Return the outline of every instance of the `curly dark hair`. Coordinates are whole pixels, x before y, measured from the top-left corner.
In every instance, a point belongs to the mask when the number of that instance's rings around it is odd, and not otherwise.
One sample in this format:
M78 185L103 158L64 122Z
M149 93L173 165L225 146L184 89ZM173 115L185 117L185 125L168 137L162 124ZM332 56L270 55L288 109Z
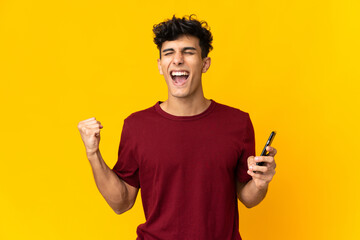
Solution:
M208 53L213 49L212 42L213 38L207 23L204 21L199 21L191 16L197 16L193 14L182 18L176 18L174 14L172 18L160 23L153 26L153 33L155 34L154 41L158 48L160 52L160 59L161 57L161 50L162 44L166 41L170 41L178 39L182 35L190 35L198 38L201 50L201 54L202 58L207 57Z

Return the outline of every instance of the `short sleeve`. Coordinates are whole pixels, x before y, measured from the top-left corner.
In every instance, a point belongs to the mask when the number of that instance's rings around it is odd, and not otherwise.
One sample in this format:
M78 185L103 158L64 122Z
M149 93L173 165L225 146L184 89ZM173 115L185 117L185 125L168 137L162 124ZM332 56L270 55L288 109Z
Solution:
M122 132L118 152L118 159L115 165L112 170L123 180L130 185L137 188L140 188L139 172L139 168L134 153L136 149L136 144L131 136L131 132L129 129L129 124L125 118Z
M248 167L247 160L249 156L255 156L255 143L254 130L249 114L247 114L246 120L244 125L243 134L242 149L240 158L238 162L237 169L237 178L239 182L247 182L251 180L251 176L247 174Z

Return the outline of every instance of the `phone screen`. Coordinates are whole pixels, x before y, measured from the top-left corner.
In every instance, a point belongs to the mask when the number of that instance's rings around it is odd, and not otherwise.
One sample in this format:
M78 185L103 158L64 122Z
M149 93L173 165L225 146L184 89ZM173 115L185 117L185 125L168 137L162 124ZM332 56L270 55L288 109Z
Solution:
M267 150L266 152L266 147L271 145L272 142L276 134L276 131L272 131L264 147L260 156L267 156L268 154ZM263 162L260 162L256 163L257 165L262 166L266 163Z

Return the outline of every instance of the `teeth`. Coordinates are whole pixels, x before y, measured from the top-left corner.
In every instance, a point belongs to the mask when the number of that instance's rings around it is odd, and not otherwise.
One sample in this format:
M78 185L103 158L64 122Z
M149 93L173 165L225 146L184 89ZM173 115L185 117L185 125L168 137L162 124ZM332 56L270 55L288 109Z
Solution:
M172 76L176 76L189 75L187 72L172 72L171 74Z

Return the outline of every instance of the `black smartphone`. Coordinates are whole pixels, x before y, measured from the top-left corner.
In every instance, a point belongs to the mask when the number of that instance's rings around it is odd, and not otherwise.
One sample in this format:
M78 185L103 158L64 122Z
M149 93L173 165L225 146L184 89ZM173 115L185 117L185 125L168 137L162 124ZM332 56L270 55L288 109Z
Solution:
M265 147L264 147L260 156L267 156L268 154L267 150L266 152L266 147L271 145L272 142L276 134L276 131L272 131L265 145ZM265 163L263 162L257 162L256 165L261 166L265 165Z

